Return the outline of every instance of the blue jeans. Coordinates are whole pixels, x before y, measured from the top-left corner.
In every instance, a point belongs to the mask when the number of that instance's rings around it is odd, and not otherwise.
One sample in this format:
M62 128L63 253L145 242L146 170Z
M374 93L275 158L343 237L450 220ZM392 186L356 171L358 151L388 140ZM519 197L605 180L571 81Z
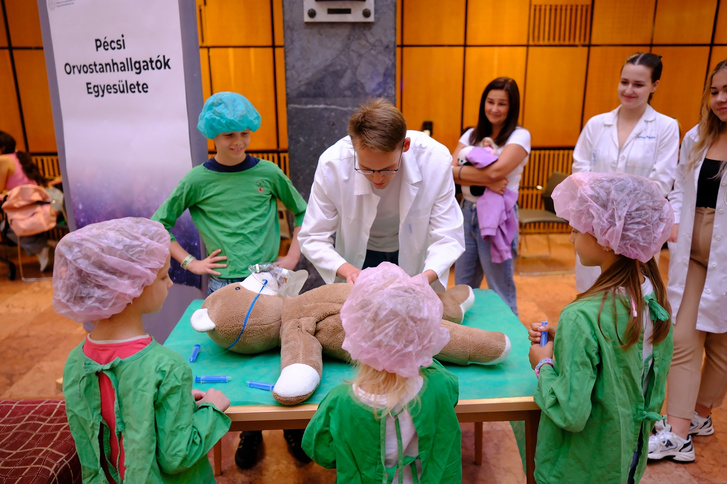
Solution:
M229 284L242 281L246 278L223 278L210 275L208 279L208 296L217 290Z
M464 227L465 251L455 263L455 284L466 284L473 288L479 288L482 282L483 274L486 279L488 288L496 292L510 308L516 316L518 316L516 290L513 276L515 259L517 255L518 237L517 233L512 243L512 259L497 264L492 261L489 241L484 241L480 233L475 203L463 200L462 207Z

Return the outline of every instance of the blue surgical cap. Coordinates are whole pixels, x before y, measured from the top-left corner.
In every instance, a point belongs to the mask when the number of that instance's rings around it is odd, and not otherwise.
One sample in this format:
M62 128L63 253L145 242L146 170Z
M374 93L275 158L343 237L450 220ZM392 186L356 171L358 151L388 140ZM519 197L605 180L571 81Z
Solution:
M237 93L229 92L218 92L207 99L200 114L197 127L206 138L212 139L221 133L237 132L246 130L255 131L260 127L261 121L260 115L253 105L243 96Z

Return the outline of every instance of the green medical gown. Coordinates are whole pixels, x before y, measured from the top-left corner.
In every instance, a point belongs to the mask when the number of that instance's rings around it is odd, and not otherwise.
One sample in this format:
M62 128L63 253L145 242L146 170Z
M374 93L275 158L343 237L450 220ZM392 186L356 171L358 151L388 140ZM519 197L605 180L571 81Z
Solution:
M385 443L381 438L381 425L385 425L385 418L376 418L371 407L360 401L354 394L350 383L334 387L324 398L306 429L302 444L303 448L310 457L323 467L337 469L337 482L349 484L360 483L372 483L381 484L386 472L382 458L382 447ZM432 365L421 370L423 386L419 393L419 403L410 402L408 406L418 437L419 457L422 469L420 483L462 483L461 448L461 430L454 408L458 400L458 378L435 360Z
M641 453L634 479L639 482L645 468L648 451L648 438L655 422L659 418L665 395L666 379L671 360L673 347L671 329L667 338L653 347L653 362L648 370L646 390L641 382L644 365L642 356L643 338L625 351L620 345L614 324L612 296L608 296L603 306L600 331L598 325L598 314L603 295L599 294L570 304L561 313L554 343L555 367L543 365L534 398L542 410L535 456L535 478L538 483L626 483L634 453L637 449L639 436L642 431ZM623 341L631 305L626 298L619 296L616 305L618 334ZM645 298L654 305L653 294Z
M63 385L68 419L80 459L84 483L104 483L108 482L100 463L102 459L110 460L109 428L102 419L100 394L97 372L103 372L110 378L117 396L116 403L117 429L123 438L125 457L124 483L203 483L214 482L214 476L206 454L229 429L230 419L210 403L197 406L192 395L192 372L186 361L178 354L153 341L132 357L117 359L108 364L100 365L83 354L83 342L71 351L64 370ZM117 478L116 471L112 470L112 477ZM99 443L100 433L104 449Z

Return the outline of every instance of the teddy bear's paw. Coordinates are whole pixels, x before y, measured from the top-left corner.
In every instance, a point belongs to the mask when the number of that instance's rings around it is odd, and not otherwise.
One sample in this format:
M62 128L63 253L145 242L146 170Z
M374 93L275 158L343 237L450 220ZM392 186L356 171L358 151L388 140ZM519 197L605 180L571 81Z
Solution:
M494 365L499 363L503 361L508 357L511 350L511 344L510 340L508 336L503 334L504 338L504 342L500 344L502 344L502 352L499 357L498 357L493 360L483 363L485 365Z
M211 319L208 314L208 308L203 308L195 311L190 318L193 329L198 332L208 332L215 329L216 325Z
M473 306L475 299L472 289L467 285L457 285L440 295L443 305L443 315L442 319L458 324L462 323L465 313Z
M275 400L284 405L295 405L303 402L309 398L315 391L319 384L321 378L318 372L312 367L308 365L300 363L294 363L282 369L280 376L274 386L273 393Z

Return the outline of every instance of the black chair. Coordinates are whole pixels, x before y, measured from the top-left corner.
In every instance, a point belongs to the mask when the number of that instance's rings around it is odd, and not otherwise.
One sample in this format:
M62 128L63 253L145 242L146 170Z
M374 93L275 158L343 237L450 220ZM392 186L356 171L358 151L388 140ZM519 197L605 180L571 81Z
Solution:
M546 209L520 209L518 214L519 218L519 224L521 231L520 241L519 245L523 244L524 235L521 230L528 225L536 223L551 223L568 225L568 221L556 215L552 198L552 193L556 186L565 179L568 175L561 172L553 172L547 180L545 187L537 186L537 190L542 190L541 198ZM546 233L546 237L548 249L547 255L550 256L551 249L549 233ZM517 251L520 252L520 246Z

